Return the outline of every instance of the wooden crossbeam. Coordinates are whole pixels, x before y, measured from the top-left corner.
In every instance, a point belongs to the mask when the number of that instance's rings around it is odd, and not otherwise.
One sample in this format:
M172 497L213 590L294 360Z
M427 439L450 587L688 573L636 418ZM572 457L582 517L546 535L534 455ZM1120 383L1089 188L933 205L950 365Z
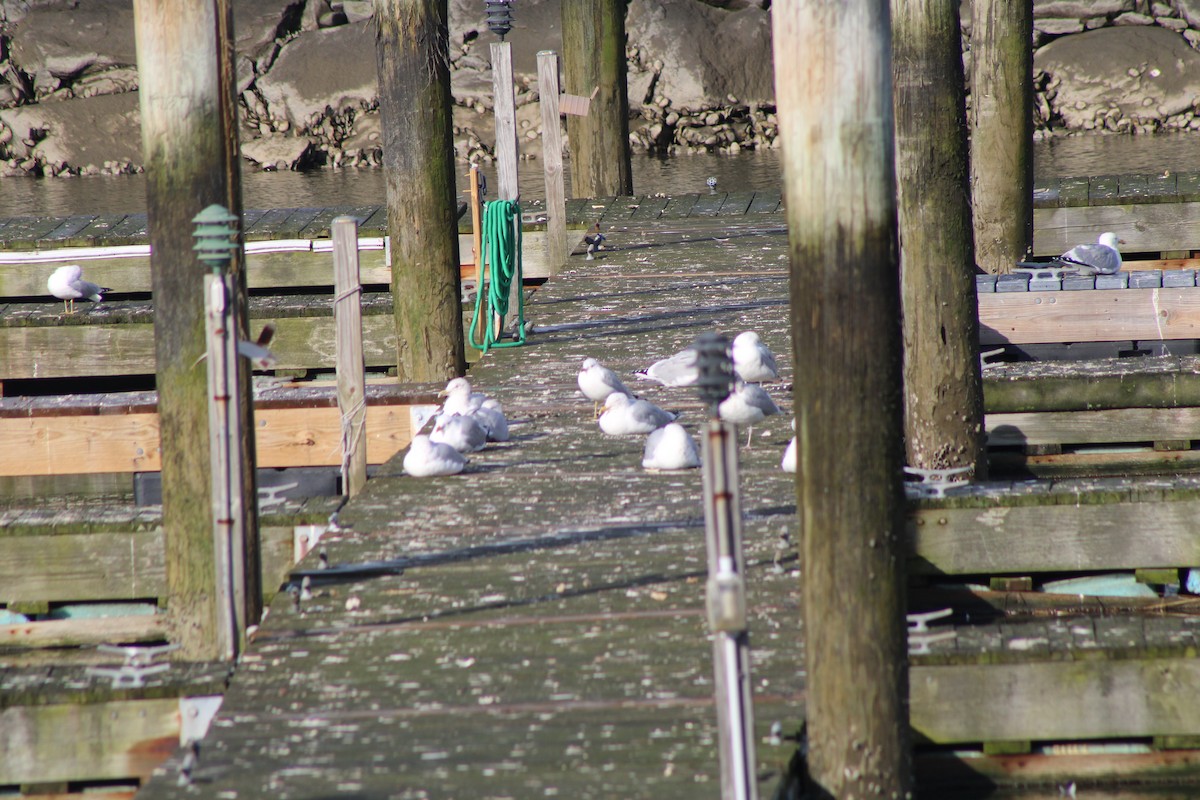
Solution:
M1119 341L1131 340L1148 341L1200 338L1200 288L1179 289L1136 289L1039 292L985 293L979 295L980 342L982 346L1062 342Z
M1200 203L1194 202L1163 203L1039 208L1034 210L1034 255L1057 255L1082 242L1095 241L1102 232L1112 231L1125 241L1123 252L1159 252L1200 248Z
M1000 413L984 416L989 446L1063 444L1100 444L1200 439L1200 407L1176 408L1128 408L1087 411Z
M94 414L0 418L0 476L161 471L158 416L156 411L126 414ZM259 467L341 466L341 430L338 410L333 407L316 408L259 408L255 413L257 459ZM413 434L413 407L402 405L369 405L367 412L367 459L370 464L381 464L408 444Z

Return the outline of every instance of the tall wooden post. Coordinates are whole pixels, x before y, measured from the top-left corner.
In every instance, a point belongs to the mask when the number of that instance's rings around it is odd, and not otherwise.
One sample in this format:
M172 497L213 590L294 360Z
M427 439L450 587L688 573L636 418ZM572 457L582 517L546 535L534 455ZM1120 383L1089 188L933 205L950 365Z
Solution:
M353 497L366 485L367 443L365 439L366 407L365 372L361 311L362 290L358 249L358 228L356 219L341 215L332 221L331 231L334 248L334 268L335 288L334 311L336 330L336 367L339 412L342 422L342 468L343 494Z
M971 48L971 186L974 214L976 261L987 273L1007 273L1029 252L1033 242L1033 171L1032 0L976 0L973 4Z
M503 42L491 43L490 49L493 71L493 89L496 144L498 199L516 202L519 198L518 154L511 43ZM519 326L518 310L523 289L522 282L514 277L509 289L508 307L511 319ZM518 217L513 223L518 226L522 223Z
M398 347L398 374L401 381L442 381L465 371L464 339L462 322L447 31L447 0L377 0L375 10L377 63L392 270L392 287Z
M217 615L213 576L214 562L206 369L201 358L205 351L205 317L203 271L193 251L192 217L212 203L222 204L235 216L241 216L240 172L237 139L231 3L227 0L134 0L142 138L147 180L147 201L155 314L156 376L160 425L169 609L181 659L206 660L220 657L215 630ZM254 624L261 614L253 429L249 424L239 443L247 473L242 482L247 520L247 619ZM237 334L247 339L244 261L239 247L229 266L237 277L235 297L243 327ZM237 399L244 421L253 419L249 379Z
M910 787L904 580L900 315L896 222L890 26L888 0L783 0L772 7L776 93L782 138L791 267L792 326L796 372L796 433L800 446L797 478L807 670L808 767L813 780L832 797L905 797Z
M567 252L564 179L559 95L560 91L557 54L552 51L542 51L537 54L538 72L538 84L542 122L543 163L547 214L547 258L551 271L556 270L566 260Z
M904 341L905 435L908 465L925 469L975 467L975 477L986 477L981 372L978 354L978 322L975 284L974 243L968 183L968 153L958 0L892 0L896 146Z
M562 0L561 11L565 91L590 98L595 90L587 116L568 116L567 126L571 158L573 195L577 197L596 197L634 194L629 141L627 80L626 67L625 0Z

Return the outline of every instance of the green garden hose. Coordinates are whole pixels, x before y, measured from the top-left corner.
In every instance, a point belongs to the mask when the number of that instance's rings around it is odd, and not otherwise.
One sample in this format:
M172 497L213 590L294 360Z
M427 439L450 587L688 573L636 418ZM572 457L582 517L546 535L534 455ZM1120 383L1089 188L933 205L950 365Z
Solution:
M485 203L482 227L483 237L482 253L478 255L476 303L469 331L469 339L471 346L486 353L490 348L519 346L525 343L525 329L523 307L523 291L518 292L517 322L513 341L500 342L500 322L509 312L509 290L515 279L521 287L522 276L520 207L515 201L498 200ZM477 340L477 329L482 319L481 314L484 297L484 273L488 268L486 317L481 341Z

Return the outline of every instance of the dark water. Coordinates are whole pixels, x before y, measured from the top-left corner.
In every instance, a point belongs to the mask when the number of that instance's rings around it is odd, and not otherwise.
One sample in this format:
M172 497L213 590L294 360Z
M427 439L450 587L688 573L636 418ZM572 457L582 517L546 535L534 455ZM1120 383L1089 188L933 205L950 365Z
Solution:
M1200 132L1136 136L1099 135L1052 139L1035 144L1035 170L1040 178L1108 174L1200 171ZM145 210L145 176L109 176L45 179L17 177L0 179L0 216L33 215L64 216L89 213L131 213ZM638 194L707 192L706 178L716 176L719 190L779 189L782 185L780 151L747 151L737 155L708 154L663 158L641 155L633 158L634 188ZM386 196L381 169L328 169L309 172L247 172L243 173L245 208L277 208L383 204ZM541 161L533 160L519 164L521 199L545 198ZM484 170L495 197L495 170L486 166ZM467 186L466 167L461 165L460 190Z

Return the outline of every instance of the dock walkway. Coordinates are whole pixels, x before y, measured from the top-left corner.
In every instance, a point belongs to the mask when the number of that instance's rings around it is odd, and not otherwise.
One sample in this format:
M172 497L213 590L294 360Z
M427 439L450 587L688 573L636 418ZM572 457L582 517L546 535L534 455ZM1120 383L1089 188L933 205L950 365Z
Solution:
M295 610L287 593L278 596L239 669L209 734L186 797L630 797L715 796L719 790L709 644L703 612L705 564L700 472L650 474L640 467L644 437L608 438L595 426L592 404L577 393L576 374L583 357L596 356L624 375L689 345L700 331L755 329L777 350L788 378L786 233L780 215L738 215L609 227L609 249L591 263L578 258L535 295L527 311L536 328L527 347L492 352L468 375L477 389L500 399L511 421L512 441L477 452L462 476L413 480L394 458L339 515L340 529L321 539L333 569L316 575L312 597ZM792 732L802 716L803 679L796 564L782 538L794 527L794 482L778 465L790 435L790 395L777 383L771 391L787 412L755 430L753 448L741 451L758 728L765 737L774 721ZM704 419L693 391L637 384L644 396L683 414L692 430ZM776 780L793 746L786 741L758 750L767 784ZM175 761L170 761L139 797L180 797ZM384 576L381 564L405 571Z

